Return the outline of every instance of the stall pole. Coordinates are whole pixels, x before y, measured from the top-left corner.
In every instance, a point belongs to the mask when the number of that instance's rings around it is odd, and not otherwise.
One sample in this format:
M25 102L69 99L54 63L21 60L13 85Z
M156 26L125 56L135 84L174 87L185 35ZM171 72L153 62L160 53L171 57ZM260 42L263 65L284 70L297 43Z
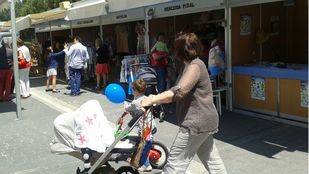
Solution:
M35 25L34 28L34 32L35 40L36 44L38 41L36 29Z
M226 20L225 29L225 54L227 65L227 69L226 76L228 89L227 90L227 101L226 105L227 105L229 110L231 111L233 110L233 106L232 79L232 58L231 51L232 53L231 46L231 9L229 5L229 0L225 0L225 22Z
M49 24L50 32L49 30L50 37L51 47L53 45L52 32L51 22L49 22Z
M20 91L19 78L19 74L18 70L19 70L18 66L17 49L17 42L16 31L16 27L15 8L15 0L11 0L10 8L11 12L12 30L11 31L12 37L13 55L13 61L14 73L15 89L16 95L16 99L17 113L16 111L17 116L16 120L20 120L22 118L21 103Z
M150 53L149 38L149 17L147 11L149 10L145 9L145 37L144 35L145 39L145 44L146 54L149 54Z
M70 31L71 37L72 37L74 33L73 32L72 21L70 21Z
M262 28L262 16L263 18L262 13L262 4L260 4L259 7L259 14L260 12L259 16L260 20L259 21L260 24L259 25L260 31L264 30ZM263 46L261 42L259 45L260 56L259 61L260 65L262 63L263 53Z
M173 29L174 35L174 39L176 39L176 18L177 17L173 16Z
M102 21L102 16L99 17L99 21L100 25L99 23L100 31L100 38L102 42L103 40L103 34Z

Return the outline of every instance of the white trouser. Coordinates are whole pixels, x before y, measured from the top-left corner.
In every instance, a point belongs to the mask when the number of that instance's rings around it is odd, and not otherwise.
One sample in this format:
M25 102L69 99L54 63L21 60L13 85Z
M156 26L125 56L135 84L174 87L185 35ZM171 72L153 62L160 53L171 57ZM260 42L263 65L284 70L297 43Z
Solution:
M22 69L19 69L20 88L20 92L22 97L28 97L30 94L30 87L29 74L30 68L26 68Z
M207 170L208 170L209 174L227 174L226 169L213 140L213 135L210 133L204 133L196 135L190 135L189 131L185 130L179 130L177 135L171 148L167 163L163 170L162 174L185 174L186 171L191 161L197 152L198 156Z

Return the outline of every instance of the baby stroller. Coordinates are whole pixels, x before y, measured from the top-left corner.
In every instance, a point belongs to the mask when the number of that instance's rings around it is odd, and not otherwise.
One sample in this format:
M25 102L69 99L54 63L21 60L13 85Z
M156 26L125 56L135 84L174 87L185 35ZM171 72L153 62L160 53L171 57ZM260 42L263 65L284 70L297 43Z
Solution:
M145 82L147 86L146 93L145 95L147 96L152 94L154 95L158 94L157 83L157 75L154 69L150 67L148 63L138 63L130 65L130 77L132 82L136 79L143 79ZM154 106L153 111L153 116L160 119L160 122L162 122L165 116L165 110L163 106L161 105L157 105L159 106Z
M139 115L134 117L130 120L125 128L122 128L124 124L123 118L129 113L124 113L117 122L116 131L109 134L111 128L110 127L108 122L98 101L94 100L90 100L84 104L77 110L75 112L63 114L57 117L54 122L55 134L55 139L51 145L52 152L58 154L69 154L84 161L84 168L82 171L79 167L76 171L77 174L103 174L115 173L120 174L127 173L138 174L138 172L135 168L128 166L120 167L116 172L109 163L112 161L117 163L121 161L127 162L138 150L138 146L142 138L137 135L128 135L144 116L145 113L141 111ZM166 147L161 143L154 140L149 156L150 163L153 168L163 168L167 161L168 151ZM84 146L74 141L75 137L79 132L85 130L85 132L89 131L84 127L80 129L76 127L86 118L85 123L87 127L90 123L94 126L98 126L102 130L88 129L96 136L91 136L95 139ZM88 137L84 136L83 141L87 141L90 135ZM153 108L149 108L146 114L149 114ZM95 145L93 142L101 143ZM102 137L102 135L106 135L108 137ZM103 141L98 141L99 138Z

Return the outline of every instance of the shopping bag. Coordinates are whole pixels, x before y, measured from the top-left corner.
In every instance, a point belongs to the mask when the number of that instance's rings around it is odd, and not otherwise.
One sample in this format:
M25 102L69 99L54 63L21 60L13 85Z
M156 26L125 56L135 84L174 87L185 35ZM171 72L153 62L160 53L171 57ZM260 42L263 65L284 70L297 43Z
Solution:
M18 62L19 69L29 68L28 67L30 66L29 62L28 62L24 59L19 59Z
M139 143L136 151L131 158L130 164L132 164L130 165L136 168L139 168L140 166L141 154L142 156L143 151L146 141L145 132L146 134L145 128L146 128L145 124L145 120L147 116L150 112L150 110L148 110L143 117L142 120L143 121L142 124L143 125L141 131L140 129L141 133L140 131L141 141Z
M136 152L135 152L131 158L131 163L130 161L131 166L136 167L134 168L139 168L140 164L140 161L143 150L145 145L145 141L143 137L138 145Z
M166 66L168 65L168 61L167 59L168 53L164 51L153 51L151 54L151 64L153 67L157 67Z

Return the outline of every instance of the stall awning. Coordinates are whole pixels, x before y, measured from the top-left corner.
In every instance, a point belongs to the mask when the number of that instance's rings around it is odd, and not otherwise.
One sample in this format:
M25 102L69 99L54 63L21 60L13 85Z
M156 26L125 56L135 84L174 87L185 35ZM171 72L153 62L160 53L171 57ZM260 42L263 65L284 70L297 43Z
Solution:
M73 4L72 8L71 8L67 10L65 20L76 20L88 18L91 18L99 16L106 15L107 13L105 5L107 4L106 0L89 0L87 1L82 1L79 3Z
M63 10L59 8L58 8L44 12L35 14L30 14L31 24L33 25L41 23L43 23L51 21L60 19L64 19L66 15L66 10Z
M31 27L30 18L30 16L28 15L26 16L17 18L16 21L16 30L18 31L26 29ZM10 30L11 26L11 21L5 21L7 22L2 22L2 24L0 24L1 26L1 30L6 30L6 31Z
M230 0L230 6L232 7L236 7L243 6L252 5L266 3L281 1L285 1L283 0Z
M108 11L110 12L114 12L127 10L137 8L144 7L156 4L164 3L174 1L179 1L177 0L108 0Z

